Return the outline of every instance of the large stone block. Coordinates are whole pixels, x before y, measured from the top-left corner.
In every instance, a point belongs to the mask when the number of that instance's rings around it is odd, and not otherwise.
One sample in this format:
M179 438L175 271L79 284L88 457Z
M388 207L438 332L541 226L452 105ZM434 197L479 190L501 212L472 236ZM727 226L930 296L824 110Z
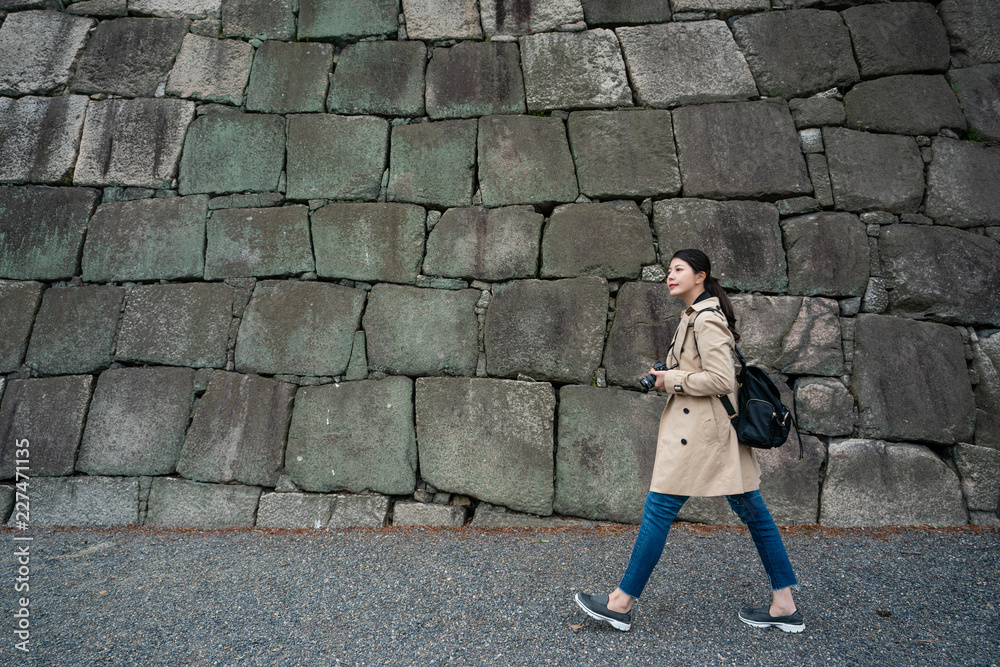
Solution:
M667 402L662 396L584 386L565 386L560 391L556 480L555 512L566 515L636 524L641 522L644 500L649 488L655 455L659 418Z
M419 378L416 383L416 420L421 476L437 489L472 496L488 502L499 503L516 510L543 515L551 515L553 500L553 426L555 395L550 384L504 380L461 378Z
M294 38L296 30L295 11L299 3L295 0L224 0L221 12L222 33L227 37L241 37L249 39L272 40L290 40Z
M466 507L461 507L430 504L415 502L398 502L394 505L393 526L437 526L460 527L464 525L466 516Z
M632 200L615 202L568 204L557 207L546 225L542 242L541 277L574 277L586 275L602 276L608 279L639 278L643 265L655 263L656 257L649 221Z
M497 281L536 276L537 272L541 232L544 218L529 206L513 206L493 209L475 208L454 208L446 211L428 235L422 273L429 275Z
M851 388L858 404L861 436L901 441L915 440L949 445L970 440L973 434L975 402L965 359L964 345L958 332L953 327L873 314L863 314L858 317L855 329L855 347Z
M254 526L258 503L262 490L259 486L206 484L173 478L157 478L152 480L145 525L209 529L220 529L236 527Z
M284 206L272 208L225 209L214 211L207 223L205 265L204 278L208 280L231 277L276 276L302 273L315 270L311 246L307 206Z
M835 12L811 9L793 11L756 13L737 18L732 24L734 37L745 55L761 95L787 97L804 96L856 81L860 76L854 60L849 33L840 15Z
M967 505L970 511L983 511L996 513L1000 502L1000 453L997 449L960 444L955 449L955 462L958 469Z
M844 384L839 379L807 377L795 381L795 405L796 425L803 432L834 436L843 436L852 434L854 423L854 399Z
M675 251L685 248L701 248L713 260L713 276L719 279L724 288L748 291L783 292L787 288L786 262L782 244L778 210L773 204L750 201L719 202L700 199L666 199L655 202L653 220L661 257L665 262Z
M679 105L749 99L757 96L758 92L745 59L738 49L730 31L722 21L699 21L661 24L617 29L637 104L652 107L674 107Z
M77 66L70 88L73 93L106 93L128 97L153 97L158 86L167 76L190 25L189 20L126 17L100 22L91 36Z
M194 394L194 370L187 368L146 367L109 369L99 376L90 408L75 469L93 475L121 475L128 476L169 474L174 472L187 427Z
M750 295L736 295L732 300L737 319L736 329L741 333L740 348L749 364L756 364L782 373L833 376L842 374L844 362L838 303L832 299Z
M854 214L839 212L821 212L783 220L781 224L788 264L788 289L790 293L811 296L820 295L838 297L863 296L868 283L870 266L868 238L865 225Z
M867 78L912 72L944 71L948 68L950 57L950 46L944 26L932 4L920 2L903 2L867 5L848 8L842 12L843 20L848 26L862 77Z
M39 477L72 475L91 396L92 378L89 374L76 376L30 379L13 379L7 382L0 405L0 429L4 434L0 447L0 479L14 479L17 460L27 458L19 455L17 450L27 447L30 454L28 466L21 471L32 479Z
M1000 148L986 146L973 142L966 142L937 137L933 141L933 158L928 168L925 213L939 223L960 227L969 227L1000 224L1000 190L995 184L1000 181Z
M235 367L237 371L273 374L290 374L310 376L338 376L343 374L349 364L354 335L359 326L366 295L364 291L321 282L263 281L256 284L252 298L244 314L235 349Z
M84 0L74 3L63 10L69 14L113 18L126 16L127 12L127 0Z
M327 528L332 529L355 527L382 528L386 523L391 502L388 496L374 494L358 494L354 495L337 495Z
M846 117L843 102L839 99L824 97L815 96L806 98L789 99L789 108L794 120L797 129L831 125L838 126L844 124Z
M67 183L76 160L88 99L84 96L72 95L57 97L24 97L17 99L0 97L0 183Z
M244 92L249 78L254 55L253 47L240 40L226 40L189 34L184 37L181 49L167 81L165 93L176 96L237 105L242 104Z
M426 71L426 111L431 118L470 117L494 114L516 114L525 112L525 93L518 46L514 43L491 42L481 43L467 41L448 48L435 48Z
M135 286L127 293L124 313L117 340L115 360L196 367L222 367L226 365L229 330L232 320L233 288L221 283L182 283L161 285Z
M774 199L813 192L793 121L786 105L767 101L741 103L700 105L680 108L673 112L675 137L677 142L684 197L735 198L765 198Z
M328 77L333 65L333 48L330 44L285 42L269 39L255 53L247 87L246 110L273 113L323 112L327 90Z
M87 282L105 282L189 278L202 278L204 267L205 229L208 201L207 196L197 196L148 199L104 204L97 209L90 222L82 257L82 277Z
M69 478L32 479L30 483L30 526L34 527L68 525L73 526L110 526L133 525L139 523L139 478L89 477L67 477Z
M51 11L25 11L11 14L0 29L0 94L12 96L53 93L68 83L71 69L87 38L89 30L96 24L94 20Z
M525 2L518 0L500 0L492 2L480 2L482 28L488 39L498 35L509 36L516 36L556 30L561 26L578 23L584 20L584 10L580 0L551 0L539 3Z
M606 280L595 276L552 281L528 280L511 282L494 288L494 295L487 313L483 331L488 371L491 376L514 377L525 374L535 379L590 384L601 359L607 315L608 294Z
M483 34L480 24L478 4L476 0L402 0L402 8L405 15L407 36L412 39L429 40L470 39L481 38Z
M860 83L854 86L844 98L847 126L860 130L917 135L935 135L943 128L965 131L966 121L955 95L942 75L898 75Z
M922 201L924 190L924 164L915 140L909 137L873 134L828 126L822 132L836 208L853 211L883 210L898 214L915 212Z
M355 114L372 114L407 117L424 115L425 70L427 65L427 47L420 41L375 41L358 43L346 46L340 55L330 82L327 110L332 113Z
M41 307L36 317L25 361L29 367L44 375L64 375L97 371L107 368L112 363L112 346L124 296L124 289L110 286L87 286L45 290Z
M649 23L663 23L669 21L671 17L669 0L581 0L586 22L590 26L608 26L631 25Z
M574 33L555 32L527 36L520 39L522 64L528 111L632 106L632 97L618 40L612 30L598 29Z
M343 41L353 40L359 37L393 35L398 31L399 0L369 0L359 3L354 0L299 0L299 9L298 40L313 39Z
M966 324L983 324L1000 325L1000 244L987 237L949 228L918 225L893 225L883 231L879 242L883 274L894 286L889 295L890 313L900 316ZM943 275L961 275L963 287L957 290L939 278Z
M665 359L684 305L682 301L671 296L665 283L625 282L617 292L614 319L607 339L602 364L606 370L608 384L639 388L638 379L646 374L655 361Z
M559 118L526 116L488 116L480 119L478 136L479 178L484 206L492 207L514 204L543 204L575 201L579 193L572 157L570 153L563 121Z
M820 470L826 459L826 446L818 438L808 435L798 435L793 431L789 439L782 447L766 450L757 450L756 454L761 468L761 479L760 490L775 523L779 525L816 524L819 516ZM798 437L802 439L802 459L799 450Z
M945 0L939 5L938 10L949 35L952 47L956 53L955 57L961 65L965 66L991 62L1000 62L1000 36L994 28L1000 21L1000 6L991 0Z
M1000 64L989 64L966 68L949 70L948 79L957 96L968 122L969 130L983 140L1000 141Z
M288 121L287 197L291 199L361 199L374 201L378 197L388 150L389 124L385 119L369 116L346 116L309 114L291 116Z
M363 321L366 339L368 365L375 370L393 374L413 376L432 375L475 375L478 358L478 321L475 310L480 294L479 290L437 290L385 284L379 284L372 288Z
M210 193L225 193L249 191L276 191L285 161L285 121L280 115L223 113L205 115L196 119L190 126L186 135L180 167L179 194Z
M396 126L392 128L389 178L386 198L391 201L404 201L443 207L470 206L473 194L476 157L477 121L470 119Z
M0 312L6 314L0 320L0 373L11 373L19 370L27 349L34 318L42 299L42 292L47 287L43 283L0 280Z
M965 524L968 520L958 476L927 447L913 444L893 444L870 440L848 440L830 443L826 478L821 499L820 524L828 526L934 525L955 526Z
M89 189L34 187L0 187L0 277L24 280L36 279L47 280L69 279L77 273L78 261L89 219L99 199L99 193Z
M620 110L616 111L580 111L571 113L567 123L570 143L581 192L590 197L647 197L679 194L681 186L670 113L662 110Z
M253 375L245 375L218 370L213 372L206 392L195 404L191 424L187 432L177 465L177 472L183 476L197 481L225 483L237 482L274 488L283 462L286 435L291 416L295 385Z
M317 273L321 276L367 281L384 281L404 283L413 283L418 275L423 254L426 214L422 208L411 204L389 203L331 203L312 213L312 231Z
M368 380L299 388L288 435L285 469L295 484L303 490L324 492L344 490L354 493L369 490L387 494L410 494L415 490L417 453L413 421L413 382L406 377L391 377L381 380Z
M1000 449L1000 336L995 332L991 335L982 334L974 337L971 342L974 353L973 368L980 379L975 388L976 408L975 445Z
M130 11L135 14L171 18L203 19L208 18L218 18L224 0L130 0Z
M312 528L318 530L327 527L336 500L334 496L326 495L291 493L272 493L263 493L260 497L255 526L260 527L302 529Z

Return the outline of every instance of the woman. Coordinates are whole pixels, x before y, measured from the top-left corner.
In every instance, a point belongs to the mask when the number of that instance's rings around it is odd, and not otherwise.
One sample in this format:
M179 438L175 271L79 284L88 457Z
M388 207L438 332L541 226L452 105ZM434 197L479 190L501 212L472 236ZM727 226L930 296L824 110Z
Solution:
M774 599L769 607L744 608L738 613L741 621L755 627L776 627L787 632L801 632L806 626L793 600L790 587L797 583L779 533L759 493L760 469L752 449L739 443L719 396L728 394L733 405L737 405L733 348L738 337L732 306L718 282L711 275L710 259L698 249L677 250L670 262L667 283L671 295L682 299L686 305L665 362L668 370L649 370L656 379L655 389L669 393L667 403L661 416L653 474L639 533L625 574L618 588L609 595L576 594L576 602L587 614L625 632L631 628L633 602L638 599L662 553L670 526L688 497L725 495L732 509L748 527L771 584Z

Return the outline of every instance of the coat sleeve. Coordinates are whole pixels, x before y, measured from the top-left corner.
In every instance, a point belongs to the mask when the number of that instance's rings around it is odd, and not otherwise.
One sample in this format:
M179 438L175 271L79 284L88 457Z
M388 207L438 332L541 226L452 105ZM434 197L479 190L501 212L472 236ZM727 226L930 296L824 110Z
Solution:
M696 319L695 333L702 366L702 371L695 371L675 369L667 372L665 376L665 385L667 393L682 393L693 396L729 395L736 389L735 367L732 354L733 340L724 318L718 315L707 315ZM676 391L675 385L680 385L683 391Z

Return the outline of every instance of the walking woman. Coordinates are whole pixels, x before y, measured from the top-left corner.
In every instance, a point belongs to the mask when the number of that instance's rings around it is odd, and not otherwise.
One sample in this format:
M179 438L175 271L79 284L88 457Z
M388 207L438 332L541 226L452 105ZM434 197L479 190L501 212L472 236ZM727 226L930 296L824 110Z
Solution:
M618 588L609 595L576 594L575 601L589 615L625 632L631 628L633 603L641 594L662 553L671 524L689 496L725 496L733 510L748 527L771 584L773 599L770 607L742 608L738 619L753 627L776 627L787 632L801 632L805 626L789 588L797 583L778 530L759 492L760 469L752 449L740 444L719 396L728 395L733 405L737 405L733 348L738 337L732 306L718 282L711 275L710 259L698 249L677 250L670 262L667 283L671 295L682 299L686 305L665 362L668 371L650 370L656 379L655 388L668 393L667 404L661 416L652 481L645 503L641 526L626 571Z

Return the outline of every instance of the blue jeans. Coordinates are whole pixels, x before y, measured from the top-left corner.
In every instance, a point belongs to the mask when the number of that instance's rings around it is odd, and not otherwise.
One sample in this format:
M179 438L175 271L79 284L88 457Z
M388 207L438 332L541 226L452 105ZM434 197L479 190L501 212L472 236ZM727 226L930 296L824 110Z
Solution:
M625 574L620 585L621 590L633 598L639 598L655 566L661 557L670 527L688 496L655 493L651 491L646 496L641 527ZM748 527L773 590L779 590L797 583L796 579L779 533L759 491L754 491L726 497L732 509Z

